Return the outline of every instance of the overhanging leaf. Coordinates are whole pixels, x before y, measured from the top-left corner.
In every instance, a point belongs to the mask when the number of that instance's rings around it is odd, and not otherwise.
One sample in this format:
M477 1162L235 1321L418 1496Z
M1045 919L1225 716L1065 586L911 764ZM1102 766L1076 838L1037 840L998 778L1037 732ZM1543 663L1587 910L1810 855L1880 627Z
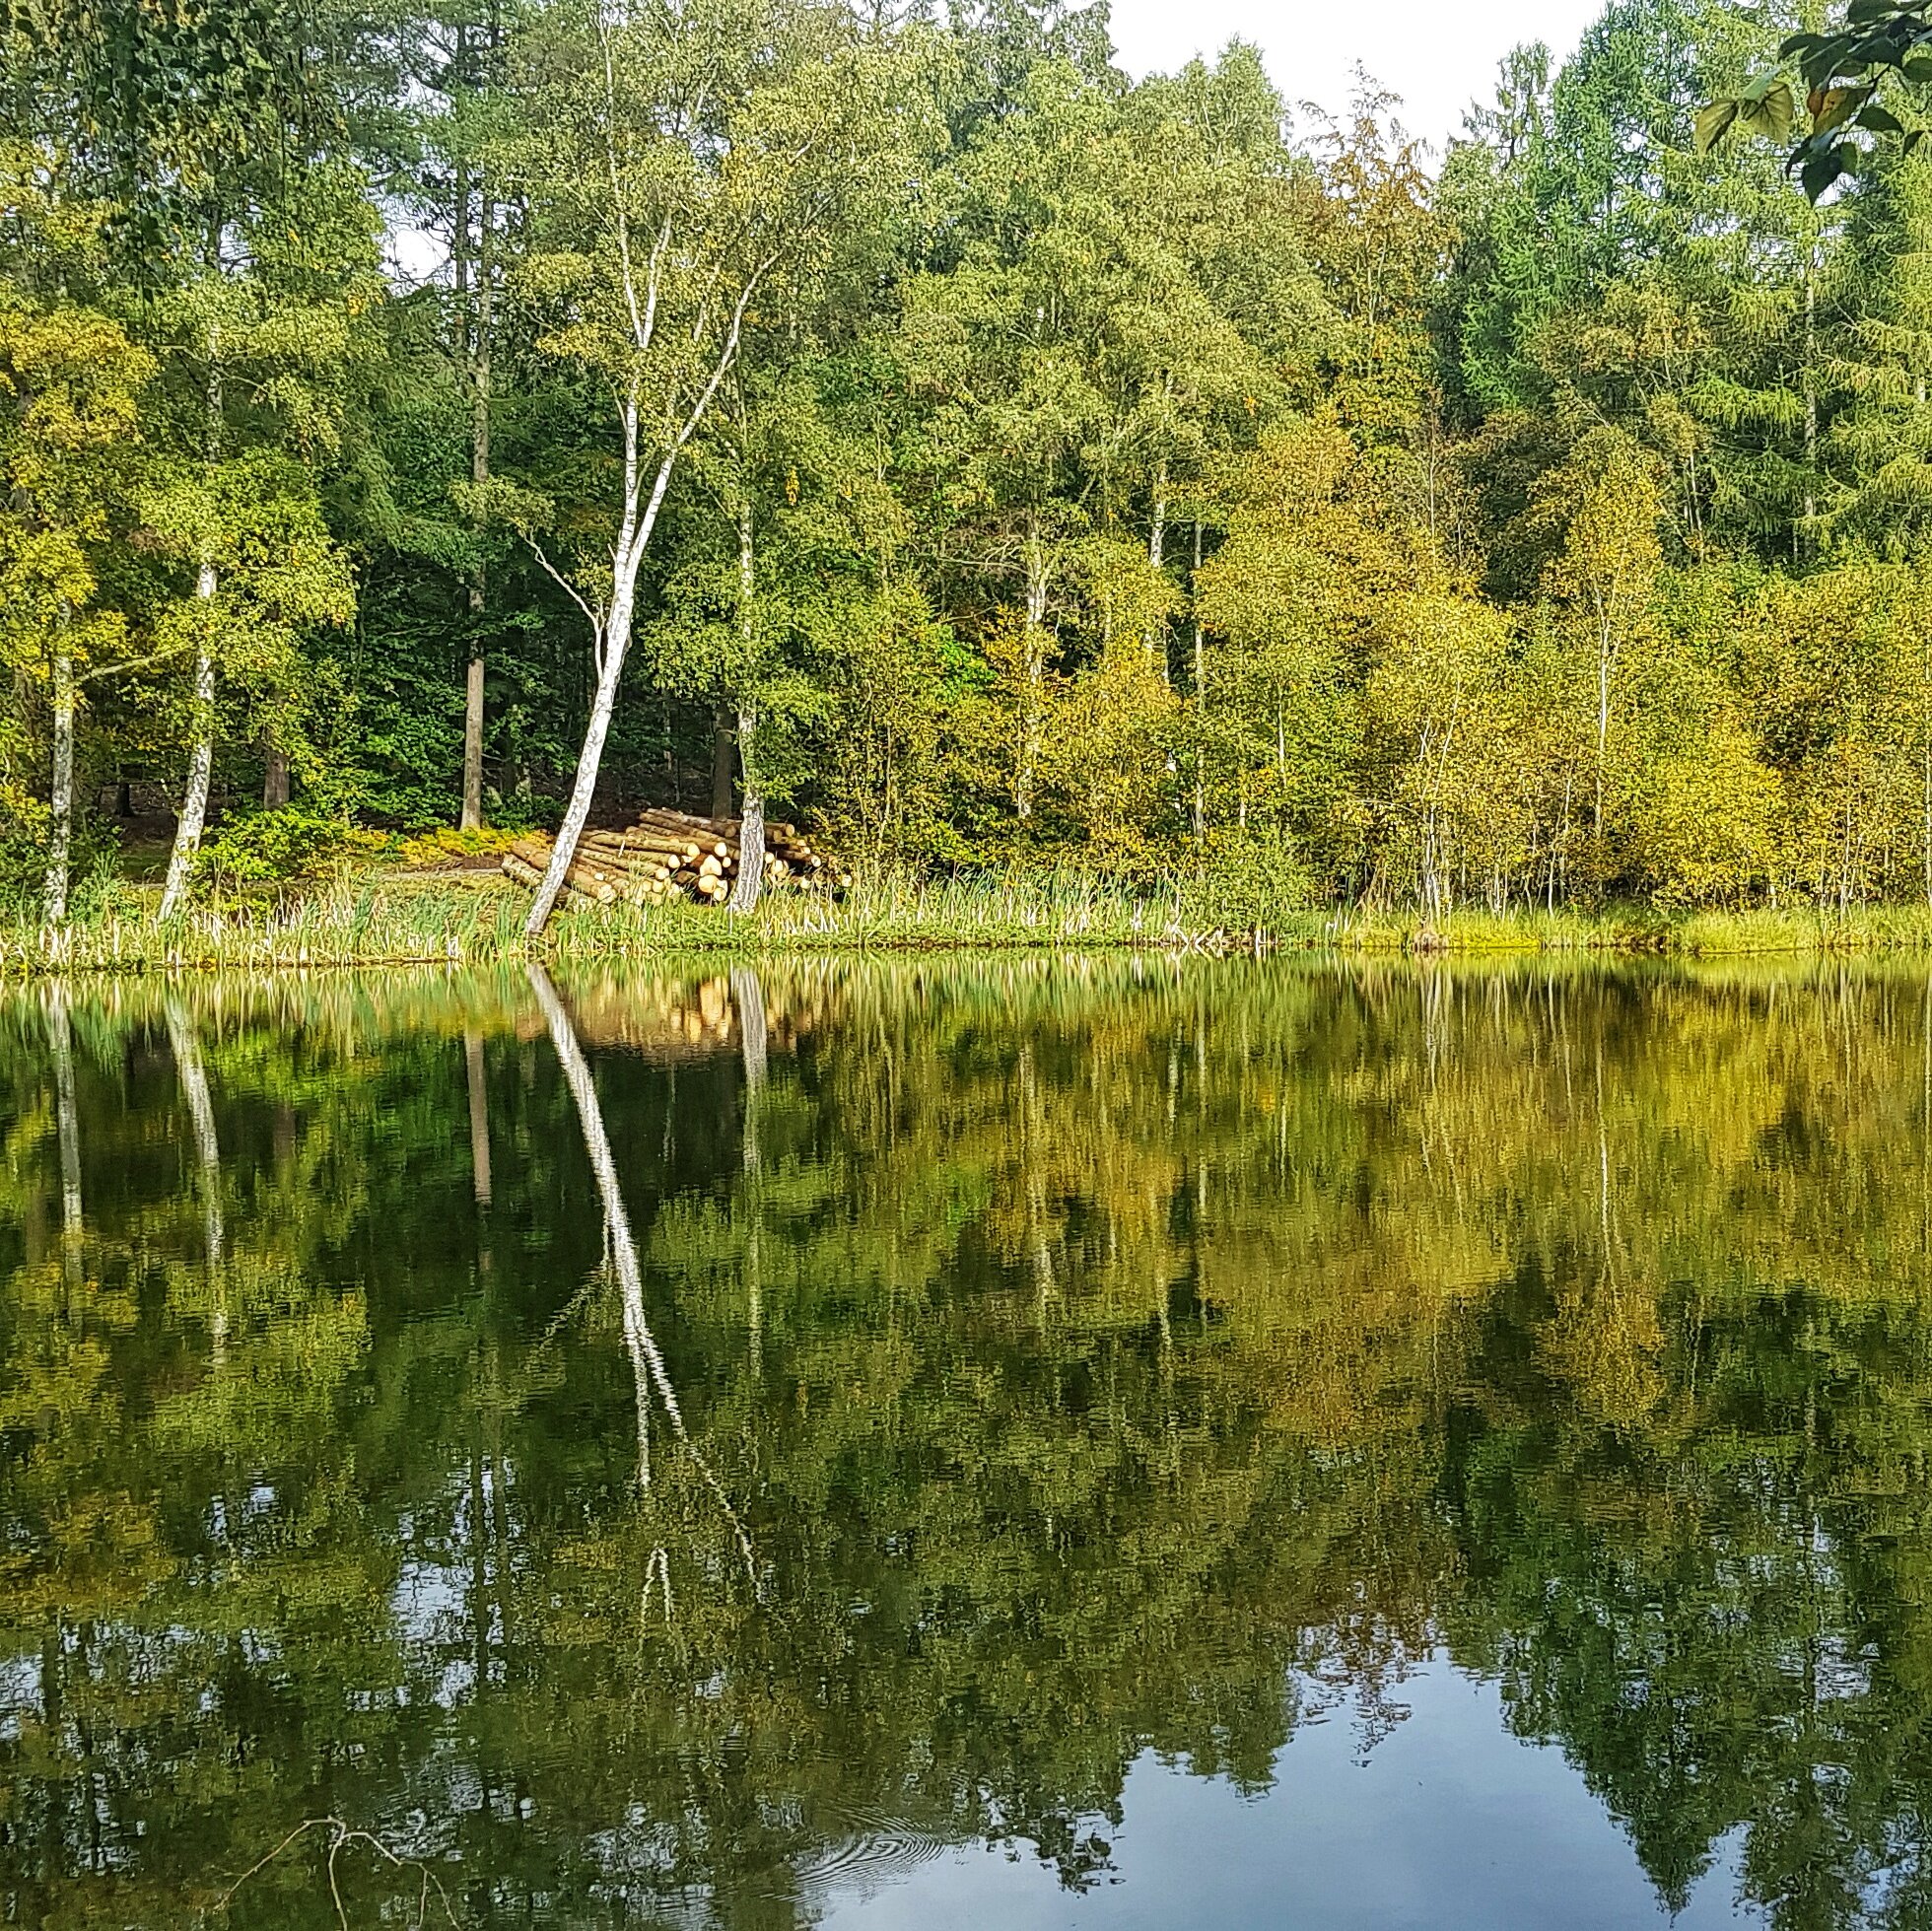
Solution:
M1796 118L1796 103L1788 82L1774 81L1758 100L1746 102L1740 110L1739 122L1748 133L1780 142L1787 138Z
M1842 172L1837 149L1833 148L1823 153L1815 154L1803 163L1800 174L1801 185L1808 199L1815 204L1839 177Z
M1874 89L1869 86L1815 89L1808 98L1807 106L1813 118L1815 135L1828 133L1843 125L1872 96Z
M1699 110L1693 122L1693 145L1698 154L1708 153L1738 119L1741 106L1736 100L1712 102Z

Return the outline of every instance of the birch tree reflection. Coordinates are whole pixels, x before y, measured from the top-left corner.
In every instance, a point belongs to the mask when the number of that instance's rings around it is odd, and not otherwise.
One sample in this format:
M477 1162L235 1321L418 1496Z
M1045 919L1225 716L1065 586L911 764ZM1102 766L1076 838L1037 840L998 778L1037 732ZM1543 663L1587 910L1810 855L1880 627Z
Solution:
M925 1845L1001 1841L1076 1886L1102 1881L1128 1775L1146 1753L1258 1793L1298 1726L1349 1710L1371 1743L1402 1707L1404 1672L1430 1646L1503 1687L1501 1722L1564 1753L1669 1904L1703 1901L1711 1857L1740 1844L1742 1892L1779 1931L1897 1931L1931 1920L1932 1597L1926 982L1906 969L1596 969L890 961L777 964L746 980L488 976L68 987L65 1070L47 991L0 992L0 1883L21 1922L175 1924L318 1814L457 1866L465 1925L614 1917L785 1931L815 1921L837 1886ZM231 1919L274 1930L334 1921L319 1864L285 1860L249 1881ZM465 1033L487 1046L497 1265L480 1285ZM217 1259L228 1301L227 1364L209 1372L204 1274ZM62 1232L86 1180L85 1292L66 1285ZM347 1878L349 1922L379 1923L391 1873Z
M750 1538L712 1466L692 1438L662 1355L646 1317L643 1284L635 1241L592 1076L564 1004L543 967L532 960L527 967L530 986L545 1019L579 1121L598 1191L604 1221L606 1263L619 1288L625 1342L634 1373L638 1441L637 1482L642 1492L652 1489L651 1422L653 1398L661 1409L676 1445L687 1455L728 1521L749 1581L757 1588L757 1564ZM667 1613L671 1598L666 1555L654 1550L654 1565L661 1575Z
M203 1211L205 1265L210 1295L210 1321L216 1368L223 1364L228 1335L227 1299L223 1275L226 1240L219 1141L207 1076L196 1030L178 999L170 999L165 1012L168 1035L190 1121L193 1138L197 1191Z
M84 1219L77 1098L69 1003L66 988L56 983L48 989L45 1005L46 1023L54 1072L57 1139L61 1178L63 1271L69 1286L78 1286L83 1276Z

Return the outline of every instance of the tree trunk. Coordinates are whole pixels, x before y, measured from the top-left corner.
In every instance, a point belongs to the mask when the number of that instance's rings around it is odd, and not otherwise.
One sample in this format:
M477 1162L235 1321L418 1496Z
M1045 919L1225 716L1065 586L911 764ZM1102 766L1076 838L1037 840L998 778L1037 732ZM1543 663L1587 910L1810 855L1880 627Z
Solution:
M1611 646L1608 631L1603 629L1600 633L1595 787L1592 834L1598 847L1597 863L1602 866L1604 800L1610 698Z
M754 1377L762 1375L763 1302L762 1290L761 1189L762 1160L758 1129L759 1097L768 1075L768 1020L762 982L755 969L735 967L729 977L737 1023L744 1082L741 1144L742 1197L746 1227L743 1265L750 1363Z
M742 807L740 812L738 873L727 906L734 913L747 913L754 909L762 892L766 849L764 799L757 776L754 749L756 712L741 701L738 714L737 738L742 779ZM740 496L738 520L740 590L738 621L745 675L749 676L754 641L755 564L748 465Z
M211 780L214 727L215 664L204 619L202 640L197 651L193 699L193 731L183 802L158 917L165 922L184 904L204 828ZM198 575L197 599L212 600L218 585L214 565L204 563Z
M1046 613L1048 586L1046 566L1036 518L1029 518L1025 550L1026 583L1025 627L1022 642L1022 685L1018 757L1014 789L1015 815L1022 820L1031 818L1043 728L1043 700Z
M592 708L563 823L524 929L526 938L540 936L563 889L591 804L625 659L632 638L637 578L680 451L702 423L737 354L744 313L757 285L755 276L741 291L725 339L707 380L659 461L648 498L641 503L640 393L636 379L620 405L624 473L624 503L618 537L612 553L612 592L605 616L591 619L597 651L598 679ZM626 254L624 273L640 354L649 350L651 331L641 318ZM589 607L572 586L564 585L589 616Z
M468 831L482 827L484 703L484 660L480 655L473 655L468 663L466 677L460 829ZM472 619L477 615L482 591L473 586L470 592Z
M471 389L472 482L479 487L488 482L491 470L491 430L493 301L493 206L485 175L478 173L479 226L474 316L469 345ZM462 787L461 829L470 830L482 827L485 669L482 630L487 594L487 570L480 557L472 569L467 594L472 650L466 676Z
M634 1371L639 1438L639 1486L650 1486L649 1420L653 1396L663 1411L675 1437L689 1455L733 1531L749 1575L755 1576L755 1554L745 1530L709 1462L690 1436L676 1393L646 1317L640 1263L592 1076L566 1010L543 968L532 960L526 967L528 979L543 1013L576 1109L602 1207L607 1250L619 1289L625 1341Z
M732 759L733 755L731 713L720 706L715 718L711 782L711 814L716 820L733 816Z
M1167 462L1164 457L1159 466L1153 502L1148 554L1149 564L1158 572L1163 568L1169 481ZM1149 628L1146 645L1149 657L1155 665L1164 684L1171 678L1168 660L1166 619L1156 618Z
M204 555L197 575L196 598L204 607L198 614L199 631L194 683L191 743L186 789L158 917L164 922L184 904L204 826L212 768L215 681L211 607L219 583L214 561ZM210 327L205 393L205 462L211 474L221 454L224 396L219 329ZM219 272L219 239L210 253Z
M1208 710L1208 686L1205 655L1205 633L1197 605L1193 621L1193 657L1197 733L1193 810L1193 833L1198 844L1205 840L1205 762ZM1193 576L1190 581L1190 597L1194 597L1203 557L1201 520L1196 517L1193 531Z
M51 827L44 889L44 915L48 923L58 925L66 921L70 886L73 805L76 688L73 657L63 626L53 662Z
M225 1226L222 1200L219 1142L209 1086L194 1028L178 1001L171 1000L165 1011L171 1047L188 1110L195 1143L198 1189L203 1207L205 1256L211 1295L210 1317L212 1349L217 1366L225 1357L228 1333L227 1303L222 1270L225 1251Z
M732 913L747 913L754 909L762 891L766 847L764 798L755 775L754 741L757 716L751 710L741 709L738 715L738 743L743 774L742 798L738 838L738 871L727 905Z
M482 1033L474 1028L465 1031L464 1036L474 1198L480 1207L488 1208L492 1202L492 1181L484 1041Z
M769 1028L762 982L754 969L734 967L729 976L738 1028L747 1102L762 1088L767 1075ZM748 1170L757 1164L755 1142L748 1138L746 1144L746 1165Z
M57 985L49 992L46 1007L55 1077L56 1121L62 1187L62 1235L64 1276L69 1285L78 1285L83 1277L84 1218L77 1098L70 1018L65 988Z
M543 969L532 961L527 967L528 978L544 1015L569 1089L575 1103L603 1212L606 1252L618 1281L625 1342L633 1367L639 1449L639 1486L650 1487L650 1413L655 1388L682 1434L682 1421L659 1353L646 1322L641 1274L637 1250L591 1074L567 1012Z
M593 801L602 753L614 712L616 694L631 638L633 586L625 585L604 622L598 639L600 666L588 722L564 818L559 828L549 863L525 926L526 937L540 936L563 889Z
M288 805L291 797L291 777L290 762L286 750L271 742L265 747L262 802L265 809L275 809Z

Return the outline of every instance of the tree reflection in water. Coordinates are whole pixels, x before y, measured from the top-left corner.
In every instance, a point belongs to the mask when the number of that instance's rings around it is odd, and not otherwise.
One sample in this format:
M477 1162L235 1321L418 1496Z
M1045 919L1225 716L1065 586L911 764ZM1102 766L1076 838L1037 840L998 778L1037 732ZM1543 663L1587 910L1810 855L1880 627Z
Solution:
M1511 1729L1560 1746L1675 1909L1737 1830L1743 1896L1788 1927L1928 1922L1932 1679L1932 1155L1928 981L1909 971L1182 966L1068 961L620 974L48 987L0 1002L0 1895L29 1922L178 1923L311 1816L430 1861L465 1922L805 1922L840 1886L956 1843L1022 1845L1076 1889L1110 1872L1128 1770L1151 1752L1257 1792L1312 1713L1340 1705L1367 1752L1405 1720L1404 1677L1426 1655L1495 1680ZM250 1882L250 1923L332 1923L317 1832ZM398 1895L374 1860L344 1877L353 1922Z

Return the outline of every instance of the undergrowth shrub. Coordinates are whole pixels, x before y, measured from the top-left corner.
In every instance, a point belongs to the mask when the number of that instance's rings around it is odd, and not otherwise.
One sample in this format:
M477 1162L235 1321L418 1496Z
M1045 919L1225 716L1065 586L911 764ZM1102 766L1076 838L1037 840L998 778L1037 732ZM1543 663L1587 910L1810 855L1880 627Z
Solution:
M370 857L380 848L381 838L301 803L255 812L224 825L203 847L200 863L204 876L220 886L242 887L320 877L353 859Z

